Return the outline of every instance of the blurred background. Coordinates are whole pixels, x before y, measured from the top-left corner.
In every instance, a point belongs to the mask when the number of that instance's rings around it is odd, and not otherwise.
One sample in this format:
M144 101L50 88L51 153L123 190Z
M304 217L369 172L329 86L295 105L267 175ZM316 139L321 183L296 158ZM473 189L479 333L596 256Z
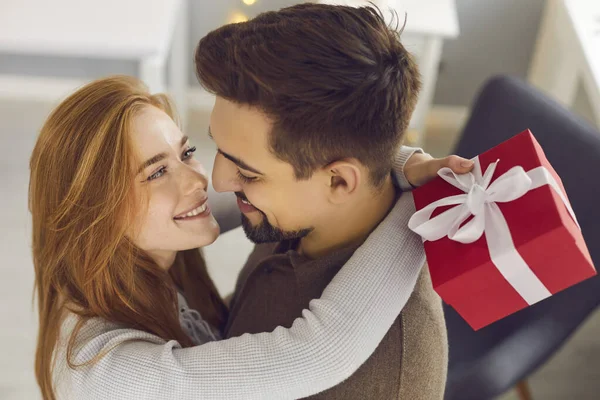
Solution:
M37 321L32 301L33 269L30 254L30 222L27 208L28 160L40 127L53 106L82 83L111 74L128 74L143 78L153 91L167 91L174 97L184 121L186 131L196 144L206 167L210 169L215 149L206 134L213 98L201 89L195 77L192 56L196 43L208 32L226 23L244 21L262 12L300 3L292 0L105 0L101 2L74 0L0 0L0 191L0 251L5 257L0 266L0 355L0 399L39 399L32 368ZM444 156L453 152L477 94L488 79L499 74L514 76L528 82L567 109L585 124L597 129L600 119L600 8L596 0L379 0L374 2L384 10L392 9L408 20L401 40L417 59L423 75L424 87L407 136L407 143L423 147L434 156ZM501 395L500 399L600 399L600 314L593 312L541 367L521 379L528 382ZM237 273L252 247L239 229L225 234L205 251L211 272L223 296L232 292ZM325 1L361 5L366 1Z

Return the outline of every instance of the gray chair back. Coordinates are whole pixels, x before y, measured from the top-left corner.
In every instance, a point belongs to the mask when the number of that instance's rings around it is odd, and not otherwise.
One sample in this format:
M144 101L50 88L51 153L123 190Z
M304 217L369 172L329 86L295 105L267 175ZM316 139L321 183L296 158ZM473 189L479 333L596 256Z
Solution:
M600 180L596 174L600 173L600 132L590 125L524 82L513 78L501 76L490 80L480 92L454 154L470 158L504 141L526 129L531 130L562 180L581 226L583 234L596 266L600 266ZM559 293L541 302L478 331L474 332L453 309L445 305L445 310L449 337L450 363L445 400L479 400L492 399L513 387L550 358L600 303L600 277L595 277Z

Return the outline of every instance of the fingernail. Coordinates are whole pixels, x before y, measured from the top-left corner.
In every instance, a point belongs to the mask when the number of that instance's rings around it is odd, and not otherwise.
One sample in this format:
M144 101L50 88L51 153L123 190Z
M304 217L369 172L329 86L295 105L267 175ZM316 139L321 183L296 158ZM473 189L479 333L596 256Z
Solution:
M469 160L463 160L465 161L461 161L460 165L462 166L460 167L464 167L467 168L472 166L473 165L473 161Z

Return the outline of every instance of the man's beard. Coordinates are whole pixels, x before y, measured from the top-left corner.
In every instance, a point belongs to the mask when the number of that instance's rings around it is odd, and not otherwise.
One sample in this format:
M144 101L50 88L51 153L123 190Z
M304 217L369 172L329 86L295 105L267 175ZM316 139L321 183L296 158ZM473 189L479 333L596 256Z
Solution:
M243 228L248 239L257 244L272 242L278 242L288 240L300 239L308 235L314 228L309 228L293 231L285 231L270 224L266 215L261 211L257 209L263 216L263 218L261 222L255 226L253 226L250 220L243 214L241 215Z

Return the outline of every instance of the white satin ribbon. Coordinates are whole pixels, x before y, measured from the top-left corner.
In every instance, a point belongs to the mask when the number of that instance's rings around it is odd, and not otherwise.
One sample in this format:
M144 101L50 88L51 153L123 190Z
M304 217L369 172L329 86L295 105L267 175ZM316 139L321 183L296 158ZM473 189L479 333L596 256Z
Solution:
M550 292L524 261L514 245L508 224L497 204L514 201L532 190L547 184L559 195L574 221L578 225L576 217L565 195L551 173L544 167L538 167L526 172L518 165L491 182L498 161L491 163L482 176L479 157L473 159L475 164L473 172L457 176L450 168L442 168L438 173L441 178L466 193L441 199L416 212L409 221L409 228L427 240L434 241L445 237L461 243L473 243L485 233L491 260L505 278L529 305L534 304L550 296ZM432 218L435 208L454 205L450 209ZM468 222L461 226L470 216L474 217Z

